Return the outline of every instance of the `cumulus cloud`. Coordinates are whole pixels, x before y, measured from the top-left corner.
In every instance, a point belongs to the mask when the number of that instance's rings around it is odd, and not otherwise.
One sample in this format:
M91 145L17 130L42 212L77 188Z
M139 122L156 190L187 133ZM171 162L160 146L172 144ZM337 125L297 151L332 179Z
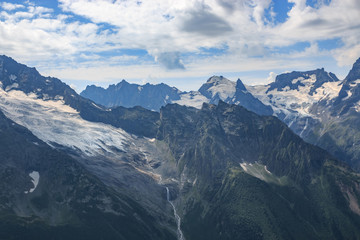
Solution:
M188 15L182 25L182 30L188 32L201 34L209 37L214 36L224 35L224 34L233 30L229 23L224 19L218 16L211 12L206 6L202 6L201 8L196 10L192 10L186 14Z
M5 2L4 2L0 4L0 7L4 9L5 10L10 11L20 8L24 8L25 6L20 4L16 4Z
M266 9L268 9L271 3L271 0L254 0L253 3L254 10L253 11L253 16L255 20L255 21L259 27L263 27L264 23L264 13Z
M167 53L162 53L157 57L157 61L163 66L167 69L170 70L181 69L185 69L185 67L180 58L180 53L178 52L165 52Z

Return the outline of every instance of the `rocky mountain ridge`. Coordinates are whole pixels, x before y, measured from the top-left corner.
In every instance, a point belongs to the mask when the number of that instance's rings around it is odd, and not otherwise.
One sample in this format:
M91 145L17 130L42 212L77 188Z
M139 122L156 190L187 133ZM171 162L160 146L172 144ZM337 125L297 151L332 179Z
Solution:
M206 83L202 85L198 91L184 92L164 84L152 85L147 83L146 85L131 84L123 80L116 85L111 85L106 89L94 86L87 86L85 90L80 93L80 95L93 101L98 104L108 107L121 106L129 107L140 106L150 110L159 111L161 107L167 104L172 103L199 108L201 108L203 103L216 103L220 100L233 104L239 104L250 110L262 115L271 115L273 112L270 106L265 105L250 93L239 78L236 83L221 76L213 76L208 79Z
M240 81L233 82L221 76L212 76L198 91L187 93L178 91L180 99L173 100L169 97L163 104L174 103L201 108L203 103L216 103L220 100L232 104L240 105L260 115L274 115L284 122L297 134L307 141L322 147L340 159L349 163L356 169L360 170L360 148L359 144L360 138L358 133L360 105L360 58L355 63L345 80L339 80L336 75L323 69L302 72L295 71L278 75L273 83L267 85L247 86ZM151 102L153 98L147 97L147 102ZM350 135L349 128L354 133Z

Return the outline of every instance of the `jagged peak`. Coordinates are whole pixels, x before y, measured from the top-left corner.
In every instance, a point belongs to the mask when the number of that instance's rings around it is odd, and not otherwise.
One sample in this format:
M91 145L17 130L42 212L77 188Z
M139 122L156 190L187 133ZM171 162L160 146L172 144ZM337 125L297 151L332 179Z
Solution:
M239 79L241 78L239 78L236 83L236 89L239 90L243 91L247 91L246 87L245 86L241 80Z
M235 86L236 88L236 83L222 76L211 76L207 81L207 82L200 87L199 92L203 95L209 99L215 98L216 96L221 99L224 100L228 98L229 97L233 97L236 91Z
M349 73L345 79L345 83L349 83L354 81L360 79L360 58L358 59L357 59L355 63L354 63L352 68L349 72Z

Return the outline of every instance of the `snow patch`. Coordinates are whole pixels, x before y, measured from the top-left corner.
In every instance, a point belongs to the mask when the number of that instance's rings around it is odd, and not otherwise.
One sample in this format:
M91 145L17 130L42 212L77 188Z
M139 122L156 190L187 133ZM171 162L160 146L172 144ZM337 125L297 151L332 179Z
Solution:
M34 185L35 186L28 191L23 192L26 194L31 193L37 188L39 182L40 176L39 172L35 171L33 171L28 175L30 176L32 180L31 180Z
M9 76L9 78L11 81L15 81L17 78L18 77L12 74Z
M94 103L92 101L92 105L97 108L101 110L102 110L102 108Z
M50 98L48 94L43 94L43 95L42 99L45 100L43 101L50 100Z
M300 81L300 82L305 79L302 77L298 77L300 78L293 79L291 83L294 84L295 84Z
M282 90L286 92L286 91L290 91L291 90L289 86L287 86L282 89Z
M307 117L305 125L299 136L302 137L303 133L305 132L308 127L308 119Z
M138 86L138 91L142 91L143 87L142 86Z
M354 87L358 85L360 83L360 79L358 79L349 84L351 86L349 87Z
M19 84L17 83L13 83L13 84L6 87L5 91L7 92L14 88L18 88L19 86Z
M352 94L351 90L347 90L347 92L346 90L347 96L342 99L343 101L349 99L352 95Z
M208 103L209 101L209 99L208 99L200 93L196 91L191 91L193 92L185 93L180 95L180 100L172 101L172 103L176 103L180 105L182 105L194 107L200 109L201 109L204 102Z
M248 170L246 166L249 164L245 163L240 163L240 165L245 172L249 171Z
M356 102L354 107L356 112L360 112L360 101L357 102L357 104Z
M60 95L56 95L54 99L55 100L63 100L64 98L64 97Z
M338 82L325 82L321 87L316 90L317 92L316 96L317 95L319 94L320 96L316 98L321 99L326 98L326 97L331 100L332 99L338 96L339 93L341 89L342 85ZM323 96L320 95L322 94Z
M244 163L240 163L241 168L248 174L261 180L267 182L269 182L282 185L284 183L282 179L273 174L268 170L266 165L263 165L257 162L253 163L255 164L250 163L242 162Z
M246 86L249 92L256 97L266 105L272 106L276 114L284 113L292 115L291 120L299 115L303 117L311 116L310 112L310 108L313 104L318 102L324 100L328 101L338 96L341 89L341 85L337 82L327 82L318 88L316 90L312 95L310 95L311 87L313 86L313 82L317 80L315 75L311 75L310 78L305 79L301 78L301 82L306 86L299 86L298 89L293 90L286 88L285 91L278 91L274 89L268 92L266 91L269 89L269 85L250 86ZM297 79L292 81L298 82L300 78ZM292 110L291 112L288 110Z
M272 174L267 168L266 164L264 167L264 168L267 173Z

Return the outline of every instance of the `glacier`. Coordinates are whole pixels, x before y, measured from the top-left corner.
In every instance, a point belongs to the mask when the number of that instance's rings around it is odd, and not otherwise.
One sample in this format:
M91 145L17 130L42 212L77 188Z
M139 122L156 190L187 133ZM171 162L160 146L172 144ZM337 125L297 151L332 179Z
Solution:
M82 119L77 111L64 103L60 96L55 100L47 100L39 99L35 93L24 94L26 93L16 90L5 91L0 88L0 108L6 116L18 124L28 128L34 135L54 148L59 145L66 147L85 155L92 156L108 154L115 154L120 151L124 151L124 145L132 139L131 135L120 129L107 124L90 122Z

